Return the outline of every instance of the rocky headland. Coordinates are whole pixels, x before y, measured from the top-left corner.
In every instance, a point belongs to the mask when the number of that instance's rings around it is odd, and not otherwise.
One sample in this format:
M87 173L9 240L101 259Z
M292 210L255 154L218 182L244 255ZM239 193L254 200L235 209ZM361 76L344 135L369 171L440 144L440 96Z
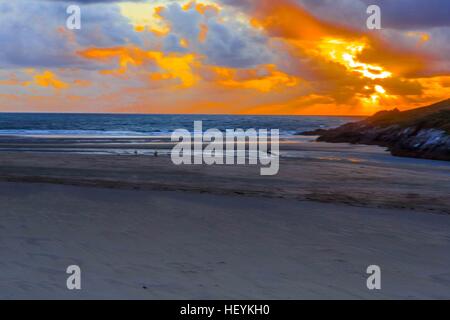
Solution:
M398 156L411 157L450 161L450 99L429 106L403 112L396 109L389 111L382 111L364 120L346 124L335 129L310 131L301 133L304 135L319 135L318 141L337 143L343 142L357 144L378 145L387 147L393 155Z

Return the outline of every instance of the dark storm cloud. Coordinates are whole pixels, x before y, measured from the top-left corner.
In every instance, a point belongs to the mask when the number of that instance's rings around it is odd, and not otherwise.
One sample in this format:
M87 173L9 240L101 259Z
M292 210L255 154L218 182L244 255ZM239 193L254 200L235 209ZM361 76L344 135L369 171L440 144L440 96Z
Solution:
M383 28L402 29L424 29L428 28L450 26L450 0L292 0L305 8L319 18L344 25L350 25L357 29L365 28L365 24L367 17L366 10L369 5L380 5L382 16ZM224 4L237 7L243 10L250 10L259 2L256 0L219 0Z
M346 26L363 31L366 30L366 23L368 16L366 10L371 5L377 5L381 8L382 26L383 29L393 29L405 31L422 30L437 27L441 27L450 26L450 0L295 0L298 4L302 6L318 18L326 21L330 21L336 24Z
M271 62L271 57L267 45L267 39L262 36L255 34L249 30L244 30L239 33L234 31L239 29L230 25L226 25L212 21L208 24L209 34L207 39L202 47L203 51L207 56L210 63L225 66L239 68L248 68L257 65Z
M387 28L402 29L422 29L436 27L450 26L450 1L446 0L363 0L361 1L367 5L375 4L380 6L382 15L383 27Z

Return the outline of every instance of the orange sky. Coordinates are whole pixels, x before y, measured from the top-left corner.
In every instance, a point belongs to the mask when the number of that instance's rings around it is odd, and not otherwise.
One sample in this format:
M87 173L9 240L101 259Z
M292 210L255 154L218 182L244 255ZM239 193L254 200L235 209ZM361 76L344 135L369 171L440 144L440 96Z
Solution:
M294 0L269 0L249 1L244 5L235 5L235 1L178 1L160 0L140 3L113 3L82 6L82 12L105 10L111 17L106 14L83 23L81 30L70 30L58 24L66 17L55 17L54 22L37 26L39 34L27 42L24 35L20 42L29 48L26 53L18 50L15 58L14 46L1 53L12 62L0 69L0 111L168 113L350 115L364 115L391 108L409 109L450 98L450 76L436 50L442 41L424 26L413 30L390 28L370 31L364 28L365 19L359 27L336 22L335 17L314 12ZM64 6L56 2L51 4L37 5L29 10L50 12L46 6ZM15 6L25 5L23 0L18 0Z

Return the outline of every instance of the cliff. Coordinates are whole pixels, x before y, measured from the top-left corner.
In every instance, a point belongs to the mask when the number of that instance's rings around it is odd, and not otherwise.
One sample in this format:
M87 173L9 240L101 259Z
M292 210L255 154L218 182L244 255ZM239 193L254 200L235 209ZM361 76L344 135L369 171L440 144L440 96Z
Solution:
M450 161L450 99L429 106L402 112L397 109L389 111L382 111L362 121L346 124L338 128L327 130L320 130L303 133L309 135L319 135L318 141L331 142L345 142L357 144L361 144L378 145L387 147L393 155Z

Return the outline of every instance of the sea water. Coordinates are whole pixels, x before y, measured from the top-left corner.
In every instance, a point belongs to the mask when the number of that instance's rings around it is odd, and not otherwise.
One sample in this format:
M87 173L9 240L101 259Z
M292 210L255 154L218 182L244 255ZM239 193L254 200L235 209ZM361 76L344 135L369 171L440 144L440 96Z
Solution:
M228 129L280 129L280 136L289 136L302 132L321 128L325 129L339 126L345 123L359 120L361 118L355 117L299 116L258 116L236 115L154 115L122 114L59 114L37 113L0 113L0 135L67 136L115 136L119 137L136 136L169 136L175 129L183 129L192 130L194 121L202 121L205 130L215 128L222 131Z

